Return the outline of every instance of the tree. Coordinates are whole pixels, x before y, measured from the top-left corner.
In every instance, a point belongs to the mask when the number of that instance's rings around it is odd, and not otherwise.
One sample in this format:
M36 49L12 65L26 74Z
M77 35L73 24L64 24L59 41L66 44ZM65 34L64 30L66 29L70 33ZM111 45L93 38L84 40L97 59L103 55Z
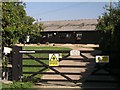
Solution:
M13 45L17 43L19 43L19 39L25 37L27 35L32 35L36 36L40 35L40 31L43 29L42 26L43 25L34 24L32 23L36 20L33 17L27 16L25 9L25 3L21 2L3 2L2 5L2 13L3 11L2 16L3 16L2 19L2 37L3 45L4 43L6 47L7 46Z
M117 51L120 46L120 2L116 2L118 3L114 3L114 6L105 6L106 11L103 15L103 16L99 18L98 22L97 29L102 30L103 35L100 45L101 49L105 51L106 49L107 51L112 50Z
M106 11L103 15L103 16L99 18L98 22L97 29L102 30L102 32L103 36L101 41L100 43L100 47L103 52L110 56L110 67L114 68L113 67L115 66L116 67L118 66L119 68L120 63L119 58L120 54L119 52L120 48L119 50L120 46L120 2L118 2L114 4L115 5L110 8L108 7L110 6L107 6L105 7Z

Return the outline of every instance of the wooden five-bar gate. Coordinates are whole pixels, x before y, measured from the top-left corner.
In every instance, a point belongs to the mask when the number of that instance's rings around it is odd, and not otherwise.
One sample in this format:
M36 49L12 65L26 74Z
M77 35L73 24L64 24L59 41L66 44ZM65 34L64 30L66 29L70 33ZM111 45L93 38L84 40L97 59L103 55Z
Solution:
M60 72L53 67L65 67L72 68L70 67L75 68L82 68L86 66L82 66L78 65L77 66L73 64L74 65L64 65L54 66L50 66L47 64L41 61L42 60L49 60L49 58L43 58L45 57L40 58L42 57L38 58L35 57L31 54L37 54L35 53L42 54L57 53L67 53L66 56L63 57L59 60L67 59L66 60L68 59L65 57L68 57L70 54L70 50L22 50L22 47L18 46L14 46L13 49L12 54L13 52L12 59L12 80L18 81L22 79L23 78L23 74L32 74L26 78L26 80L30 80L29 81L33 79L33 77L39 74L51 74L55 75L56 74L61 76L65 78L67 80L63 80L66 81L75 82L75 83L80 81L78 80L74 80L67 76L68 75L81 75L80 71L79 73L73 72ZM43 67L42 69L36 72L23 72L23 67ZM35 60L35 61L39 63L39 65L23 65L22 61L24 60L28 60L29 63L29 59ZM40 79L37 81L49 81L49 79ZM48 69L49 69L53 71L55 72L43 72ZM23 55L24 54L28 57L23 57ZM84 55L80 55L83 56L85 59ZM70 61L70 58L69 59ZM72 61L72 58L71 59Z
M113 74L108 67L109 63L105 64L102 64L102 67L100 63L96 64L95 62L95 59L88 57L88 58L82 53L91 53L91 51L81 50L80 52L80 56L84 58L80 59L82 58L68 58L69 55L70 57L70 50L22 50L22 47L18 46L13 46L12 49L11 62L12 60L12 80L19 81L21 80L32 81L34 80L38 82L47 81L67 81L75 83L80 82L82 81L80 79L76 80L68 76L69 75L82 75L83 77L83 73L81 72L61 72L57 69L54 67L62 68L60 67L75 68L87 68L87 69L89 68L83 65L74 65L74 63L71 65L68 64L64 65L60 64L59 66L49 66L48 63L43 62L43 60L49 60L49 58L47 57L35 57L34 54L39 54L39 55L43 54L47 54L47 56L51 53L66 53L66 55L64 57L60 58L60 62L62 60L79 60L81 64L81 60L83 62L93 62L95 66L90 75L88 76L91 78L85 78L84 83L82 82L83 83L83 87L85 86L86 88L86 85L91 87L91 83L97 83L92 87L96 89L93 90L97 90L96 88L96 84L100 84L98 86L105 88L103 84L106 84L106 88L111 88L110 86L114 85L114 84L116 85L112 87L113 89L111 90L117 90L116 83L117 85L118 81L114 80ZM35 80L34 78L36 75L40 75L41 74L56 75L60 75L60 76L65 78L64 80L62 79L55 80L51 79L44 79L40 77ZM34 71L34 72L29 70L28 72L23 70L24 67L31 68L41 68L42 66L42 69L38 69L38 71ZM32 64L26 65L28 64L23 64L23 62L25 59L28 63L30 59L34 61L38 63L36 64ZM54 71L55 72L46 72L47 69ZM29 74L30 75L24 78L23 75L25 74ZM106 72L99 72L101 69L105 71Z

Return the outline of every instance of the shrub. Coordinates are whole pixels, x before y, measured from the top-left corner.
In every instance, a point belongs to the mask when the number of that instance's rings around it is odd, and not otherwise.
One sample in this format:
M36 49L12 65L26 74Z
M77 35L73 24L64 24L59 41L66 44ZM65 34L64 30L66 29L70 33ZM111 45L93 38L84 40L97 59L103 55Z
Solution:
M8 88L13 89L27 89L32 88L33 83L31 82L16 82L14 80L12 84L7 85L7 88L6 85L3 86L3 89ZM5 87L4 88L4 86L5 86Z
M47 45L49 45L49 42L44 43Z

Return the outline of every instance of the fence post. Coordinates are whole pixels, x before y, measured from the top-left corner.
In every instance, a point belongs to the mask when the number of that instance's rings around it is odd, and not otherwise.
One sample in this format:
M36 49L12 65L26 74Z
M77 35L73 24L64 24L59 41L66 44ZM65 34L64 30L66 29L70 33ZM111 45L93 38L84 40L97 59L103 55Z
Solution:
M21 77L22 73L22 54L21 54L18 52L22 50L22 47L18 46L13 46L13 50L12 57L13 55L12 60L12 80L19 81Z

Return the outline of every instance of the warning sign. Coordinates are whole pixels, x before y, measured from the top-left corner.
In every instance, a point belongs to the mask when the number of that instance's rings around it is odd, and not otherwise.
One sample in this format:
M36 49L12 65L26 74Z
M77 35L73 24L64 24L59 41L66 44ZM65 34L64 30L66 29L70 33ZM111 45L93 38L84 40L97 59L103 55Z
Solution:
M96 63L109 63L109 56L96 56Z
M59 66L59 54L49 54L49 66Z

